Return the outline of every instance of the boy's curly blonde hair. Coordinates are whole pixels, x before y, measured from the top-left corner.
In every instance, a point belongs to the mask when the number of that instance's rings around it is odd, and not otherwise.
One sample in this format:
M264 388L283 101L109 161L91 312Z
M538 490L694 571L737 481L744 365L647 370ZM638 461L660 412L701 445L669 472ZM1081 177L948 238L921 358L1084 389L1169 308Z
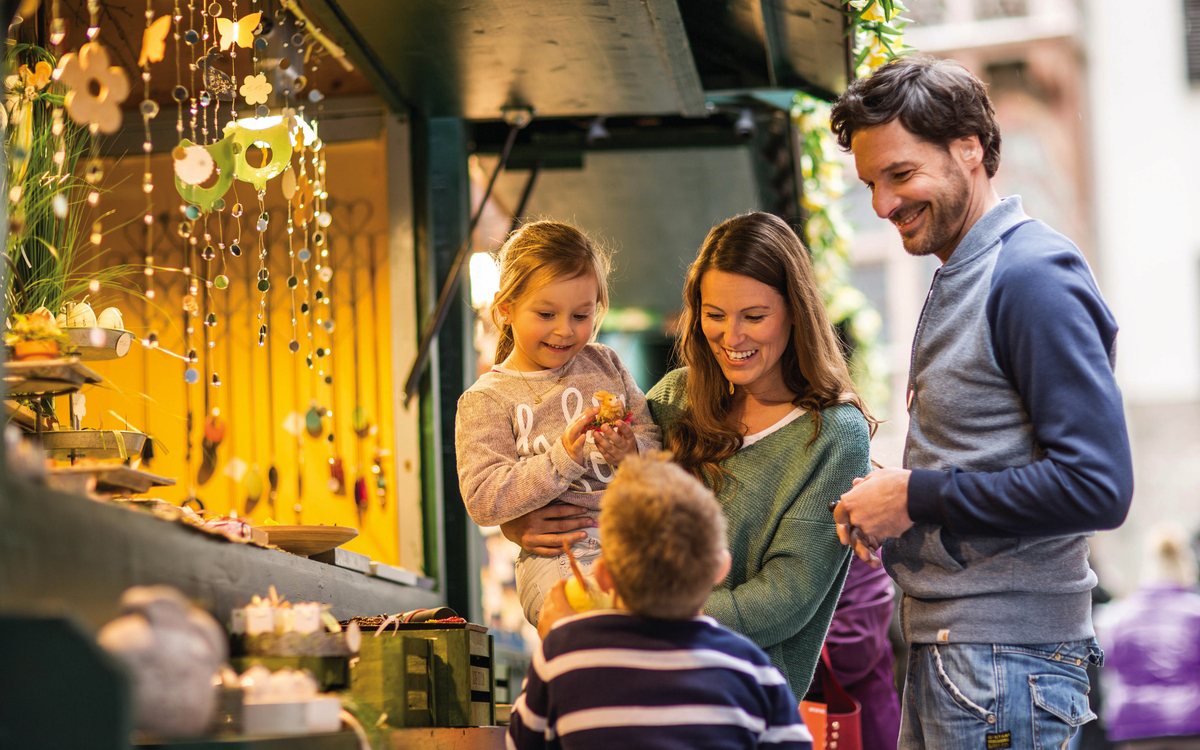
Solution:
M683 468L670 462L671 453L653 451L641 456L630 456L623 461L615 479L608 486L601 504L600 530L605 560L617 593L627 608L644 617L677 620L695 617L711 593L726 547L726 525L722 510L709 489Z

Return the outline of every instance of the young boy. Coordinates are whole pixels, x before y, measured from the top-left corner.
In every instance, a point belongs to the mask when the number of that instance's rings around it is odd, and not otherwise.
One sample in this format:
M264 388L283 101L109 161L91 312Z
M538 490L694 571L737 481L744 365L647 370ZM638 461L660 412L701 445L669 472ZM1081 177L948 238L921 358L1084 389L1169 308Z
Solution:
M601 503L600 532L605 552L593 569L599 586L614 596L614 608L577 614L567 601L562 581L548 594L538 626L544 642L535 654L523 692L512 708L509 748L746 748L764 747L809 750L812 742L785 678L754 643L699 614L715 582L723 580L730 567L722 511L709 490L663 454L626 458Z

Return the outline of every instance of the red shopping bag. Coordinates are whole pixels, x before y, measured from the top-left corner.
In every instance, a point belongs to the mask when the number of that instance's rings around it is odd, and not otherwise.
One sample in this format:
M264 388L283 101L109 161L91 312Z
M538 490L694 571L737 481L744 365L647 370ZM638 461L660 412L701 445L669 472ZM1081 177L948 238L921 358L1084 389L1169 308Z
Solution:
M799 708L801 717L813 736L814 749L839 750L862 750L861 729L861 705L841 687L831 668L828 648L823 646L820 660L817 665L817 675L822 687L825 702L802 700Z

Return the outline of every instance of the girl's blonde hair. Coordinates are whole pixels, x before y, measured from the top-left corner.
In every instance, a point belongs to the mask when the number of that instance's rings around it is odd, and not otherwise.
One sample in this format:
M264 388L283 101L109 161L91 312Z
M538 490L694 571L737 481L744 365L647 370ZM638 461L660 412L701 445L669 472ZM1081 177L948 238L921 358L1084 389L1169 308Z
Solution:
M816 440L822 425L821 409L847 402L860 410L870 423L872 435L876 424L854 387L837 336L826 314L807 251L793 229L779 217L759 211L731 218L709 231L696 260L689 267L684 293L685 310L678 350L689 370L687 405L669 441L678 463L720 491L725 475L719 463L742 448L742 431L730 415L733 399L728 382L702 329L701 281L705 273L713 269L754 279L776 290L785 301L793 323L791 337L780 361L785 386L796 395L793 404L812 412L816 428L811 442Z
M598 289L597 330L599 321L609 304L607 276L610 267L608 254L579 229L561 222L544 220L527 224L512 233L497 254L500 276L500 287L491 309L492 322L500 332L494 362L501 363L512 353L514 342L511 325L502 321L499 309L504 304L513 305L526 295L556 280L568 280L589 274L595 279Z

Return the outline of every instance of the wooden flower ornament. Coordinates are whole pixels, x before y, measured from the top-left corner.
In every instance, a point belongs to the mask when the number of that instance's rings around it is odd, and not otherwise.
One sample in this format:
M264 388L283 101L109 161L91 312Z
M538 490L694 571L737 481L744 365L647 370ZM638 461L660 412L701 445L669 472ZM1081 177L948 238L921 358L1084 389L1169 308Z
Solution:
M265 104L273 88L271 84L267 81L265 74L259 74L255 76L245 76L243 85L239 89L247 104L252 105Z
M127 76L122 68L109 65L108 51L98 42L90 42L83 45L78 54L70 53L63 56L60 62L58 80L72 89L65 96L65 105L68 113L75 122L81 125L96 124L101 132L112 134L121 128L122 116L119 106L129 93L130 88Z

